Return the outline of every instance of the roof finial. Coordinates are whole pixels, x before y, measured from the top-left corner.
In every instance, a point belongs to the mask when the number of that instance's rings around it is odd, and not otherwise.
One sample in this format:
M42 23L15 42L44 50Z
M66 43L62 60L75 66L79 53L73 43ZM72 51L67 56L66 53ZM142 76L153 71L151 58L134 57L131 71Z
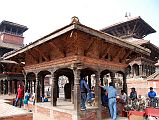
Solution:
M78 17L74 16L72 18L72 22L70 23L75 24L80 24Z

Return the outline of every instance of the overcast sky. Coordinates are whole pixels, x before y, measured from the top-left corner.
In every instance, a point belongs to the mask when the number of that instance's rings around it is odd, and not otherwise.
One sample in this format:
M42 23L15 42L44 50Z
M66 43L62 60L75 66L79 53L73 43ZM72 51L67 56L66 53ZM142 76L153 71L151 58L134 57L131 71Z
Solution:
M21 24L26 26L29 28L24 34L25 40L24 38L24 43L27 44L36 40L70 23L71 21L71 17L76 16L78 17L81 23L85 25L93 28L98 30L112 24L120 22L125 20L125 13L130 12L132 18L139 16L146 21L149 25L153 27L157 32L147 36L145 39L150 40L150 42L159 47L159 0L0 0L0 21L5 20Z

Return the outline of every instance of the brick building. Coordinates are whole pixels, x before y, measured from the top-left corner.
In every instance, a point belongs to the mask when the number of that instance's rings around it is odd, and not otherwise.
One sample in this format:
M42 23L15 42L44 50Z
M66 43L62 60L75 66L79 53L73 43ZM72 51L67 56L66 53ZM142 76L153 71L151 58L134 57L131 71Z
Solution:
M0 24L0 60L0 92L1 94L5 94L16 93L17 89L17 85L21 83L24 81L24 77L22 73L23 65L24 64L19 64L17 60L17 62L8 60L3 60L2 57L4 54L8 54L17 50L23 47L23 41L24 39L23 34L28 28L25 26L15 23L3 20Z
M152 33L153 33L157 32L147 23L139 16L139 17L132 18L128 18L126 21L115 24L112 25L105 28L101 29L101 31L108 33L121 39L124 41L130 42L130 43L138 45L148 49L151 51L150 56L146 57L145 57L141 55L135 57L137 58L131 59L133 58L129 57L128 61L131 61L128 66L127 69L127 82L128 88L135 87L138 93L138 95L146 95L149 90L148 88L149 88L147 81L147 77L155 73L155 64L159 58L159 48L150 42L150 40L145 40L144 37ZM130 93L130 89L128 89L128 94Z

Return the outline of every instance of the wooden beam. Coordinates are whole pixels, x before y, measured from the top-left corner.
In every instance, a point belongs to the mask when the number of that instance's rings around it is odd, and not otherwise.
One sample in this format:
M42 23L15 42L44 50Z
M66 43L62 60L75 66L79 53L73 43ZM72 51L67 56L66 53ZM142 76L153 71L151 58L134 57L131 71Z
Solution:
M106 50L102 56L103 60L104 59L106 55L110 52L112 46L113 45L109 44Z
M86 56L87 54L92 46L93 46L93 42L94 43L97 38L95 40L95 37L91 38L89 45L88 43L86 50L85 48L84 53Z
M126 58L134 51L130 50L127 52L126 53L123 58L120 59L122 60L121 63L123 63L126 59Z
M26 52L26 57L30 58L26 60L32 60L34 62L38 63L38 58L34 56L36 55L33 54L33 51L30 50ZM27 63L30 61L25 61Z
M37 49L39 48L34 48L35 51L39 52L39 54L46 60L44 61L49 61L49 60L42 51L42 50Z
M124 48L119 47L116 51L117 51L117 54L114 56L113 61L117 62L119 62L119 60L120 55L124 52L125 48L123 47ZM117 61L117 60L118 60L118 61Z
M54 48L54 50L58 52L58 53L63 55L64 56L65 56L64 52L57 47L53 42L49 42L48 44L52 47Z

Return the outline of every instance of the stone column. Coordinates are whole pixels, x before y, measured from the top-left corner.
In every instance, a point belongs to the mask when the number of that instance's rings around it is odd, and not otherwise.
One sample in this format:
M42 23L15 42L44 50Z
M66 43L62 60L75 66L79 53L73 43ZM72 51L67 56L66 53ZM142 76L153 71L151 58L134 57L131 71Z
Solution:
M143 66L141 65L139 65L139 76L143 76Z
M73 70L74 74L74 110L78 112L76 113L79 113L81 100L80 86L80 74L81 72L79 68L78 67Z
M100 73L98 70L95 74L96 81L95 86L95 106L99 107L98 108L97 115L97 119L100 120L102 119L101 110L102 112L101 107L101 90L98 84L100 81L101 83L100 78Z
M134 70L133 65L129 66L131 67L130 73L130 77L133 78L134 76Z

